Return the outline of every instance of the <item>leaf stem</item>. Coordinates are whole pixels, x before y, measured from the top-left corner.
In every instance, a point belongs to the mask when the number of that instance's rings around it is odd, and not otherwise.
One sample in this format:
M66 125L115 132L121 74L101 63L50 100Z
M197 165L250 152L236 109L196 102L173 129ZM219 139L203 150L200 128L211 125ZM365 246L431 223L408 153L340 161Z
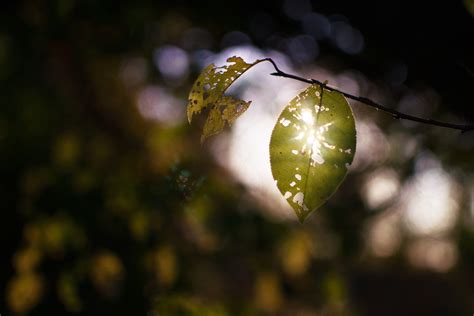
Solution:
M455 124L431 119L427 119L407 114L384 106L368 98L360 96L356 96L327 85L327 84L315 79L310 79L287 73L279 69L276 63L270 58L266 58L261 61L267 61L271 63L276 71L270 75L292 79L311 84L317 84L330 91L339 92L347 98L360 102L364 104L383 111L391 115L395 119L400 119L418 122L420 123L458 130L464 133L468 131L474 130L474 125L470 124Z

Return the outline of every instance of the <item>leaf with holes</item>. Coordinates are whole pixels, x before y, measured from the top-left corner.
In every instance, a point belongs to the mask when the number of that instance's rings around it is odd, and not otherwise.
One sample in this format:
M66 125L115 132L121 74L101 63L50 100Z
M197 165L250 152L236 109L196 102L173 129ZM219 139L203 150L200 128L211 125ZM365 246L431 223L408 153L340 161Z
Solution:
M225 92L235 80L239 78L242 74L253 66L264 60L257 60L252 63L246 63L242 58L234 56L226 60L231 64L225 66L217 67L213 64L206 67L194 83L188 98L187 116L190 124L194 115L198 114L203 110L209 108L209 113L203 129L203 133L201 137L201 143L208 137L222 131L226 124L231 125L235 120L238 117L248 109L251 103L228 96L224 96Z
M312 85L292 100L285 108L281 114L273 130L270 143L270 158L272 173L278 188L284 197L292 207L302 223L308 215L322 205L336 190L343 180L347 172L348 166L352 163L356 147L356 132L354 118L347 101L342 94L324 89L317 85Z

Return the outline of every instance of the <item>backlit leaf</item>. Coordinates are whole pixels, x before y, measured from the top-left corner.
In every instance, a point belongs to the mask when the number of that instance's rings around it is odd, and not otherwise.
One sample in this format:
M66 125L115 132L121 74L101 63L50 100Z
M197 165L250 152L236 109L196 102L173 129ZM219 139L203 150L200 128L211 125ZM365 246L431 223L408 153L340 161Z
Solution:
M348 166L352 163L356 146L356 132L354 119L350 108L344 96L339 93L321 89L319 85L312 85L292 100L282 112L273 130L270 145L270 159L273 176L280 191L284 197L292 207L301 222L313 211L323 204L336 190L346 175Z
M239 116L248 109L250 102L243 101L229 96L224 96L225 92L233 82L251 67L263 61L264 60L257 60L253 63L246 63L242 58L234 56L226 60L231 64L225 66L217 67L213 64L206 67L197 79L194 84L189 95L187 111L188 121L191 123L193 116L200 113L203 110L209 108L209 115L206 121L201 139L203 141L210 136L219 133L226 125L231 125L235 120Z
M201 143L208 137L218 133L224 129L226 123L230 126L241 114L247 110L251 103L228 96L223 96L216 101L217 105L212 107L210 111L207 119L204 126L203 133L201 137Z

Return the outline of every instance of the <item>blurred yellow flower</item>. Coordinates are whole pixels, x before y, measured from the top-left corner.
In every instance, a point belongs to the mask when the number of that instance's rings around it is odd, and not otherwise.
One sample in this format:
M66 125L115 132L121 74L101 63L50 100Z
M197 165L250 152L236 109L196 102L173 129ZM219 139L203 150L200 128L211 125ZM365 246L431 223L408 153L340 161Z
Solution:
M121 261L116 255L109 251L104 251L98 254L93 258L90 271L92 280L97 289L105 295L109 297L114 297L119 294L120 288L120 284L124 277L125 270Z
M173 284L176 279L178 273L177 260L176 256L173 249L169 246L163 246L151 254L151 270L155 277L159 282L163 286L169 286Z
M39 301L43 292L43 282L40 276L32 273L24 273L16 276L11 279L7 286L6 295L7 304L12 311L19 314L24 314L31 310Z
M36 248L30 247L19 250L14 256L13 259L13 264L18 273L32 272L36 266L37 266L41 259L42 255Z
M267 313L272 314L277 313L279 309L282 304L282 296L279 279L277 275L273 273L269 273L265 272L265 273L260 274L257 278L255 286L255 299L257 307L261 310Z

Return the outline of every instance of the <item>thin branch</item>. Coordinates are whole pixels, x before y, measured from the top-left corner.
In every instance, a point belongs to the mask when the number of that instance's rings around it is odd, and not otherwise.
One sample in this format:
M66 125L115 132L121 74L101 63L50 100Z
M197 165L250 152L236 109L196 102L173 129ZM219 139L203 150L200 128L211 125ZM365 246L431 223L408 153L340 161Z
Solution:
M388 113L395 119L401 119L418 122L420 123L437 126L459 130L463 132L474 130L474 125L470 124L456 124L429 119L422 118L397 111L386 107L372 100L365 97L357 96L348 93L327 85L327 84L315 79L309 79L283 72L271 58L267 58L263 60L270 62L276 71L270 75L272 75L292 79L311 84L317 84L330 91L338 92L345 96L346 98L354 100Z

